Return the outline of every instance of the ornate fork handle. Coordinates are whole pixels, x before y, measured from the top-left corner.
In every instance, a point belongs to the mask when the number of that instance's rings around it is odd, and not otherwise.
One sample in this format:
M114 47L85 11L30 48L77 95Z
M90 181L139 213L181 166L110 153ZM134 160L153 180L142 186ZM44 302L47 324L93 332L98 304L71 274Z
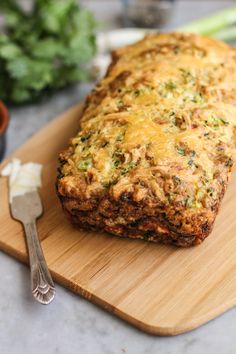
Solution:
M24 224L25 231L28 250L31 274L31 287L32 293L36 300L43 304L49 304L53 299L55 295L55 289L54 284L46 263L40 243L38 237L36 225L35 220Z

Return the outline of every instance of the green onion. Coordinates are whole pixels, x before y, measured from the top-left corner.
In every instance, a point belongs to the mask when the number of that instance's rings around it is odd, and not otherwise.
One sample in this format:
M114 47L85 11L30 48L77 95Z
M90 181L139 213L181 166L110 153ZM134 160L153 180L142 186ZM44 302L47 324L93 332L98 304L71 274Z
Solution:
M225 125L229 125L229 122L222 118L219 118L221 122Z
M137 163L132 161L124 167L121 172L121 175L123 175L127 173L136 166Z
M182 147L178 145L179 146L176 146L177 151L181 156L185 156L185 149Z
M197 20L193 21L190 23L180 27L175 30L179 31L186 32L191 32L206 35L213 35L218 32L224 29L228 26L232 25L236 23L236 6L232 6L217 13L207 17ZM236 36L236 28L235 30L231 32L231 35L227 34L231 39L232 41L232 36L234 32L234 39ZM226 38L222 38L222 34L220 34L222 40ZM225 35L223 31L223 36Z
M171 80L169 80L169 81L165 83L165 89L169 91L172 91L176 89L177 87L175 83Z
M236 26L231 26L231 27L223 29L220 31L214 34L214 37L221 40L231 42L236 40Z
M192 101L193 102L199 104L200 104L204 103L204 99L201 94L202 93L195 93L193 98Z
M92 167L92 160L93 159L89 158L85 160L82 160L77 164L77 168L82 171L87 171L87 169Z

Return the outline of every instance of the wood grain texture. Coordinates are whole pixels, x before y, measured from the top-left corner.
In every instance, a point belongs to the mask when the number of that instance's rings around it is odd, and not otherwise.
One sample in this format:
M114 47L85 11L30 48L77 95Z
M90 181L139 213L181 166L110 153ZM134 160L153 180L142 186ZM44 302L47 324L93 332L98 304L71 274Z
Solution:
M55 183L58 152L66 146L68 139L77 132L80 106L76 106L51 123L13 154L24 162L31 161L43 163L43 187L41 192L44 208L44 215L38 222L39 233L46 259L55 280L61 284L145 331L161 335L174 335L185 332L197 327L236 305L236 220L235 216L236 200L236 174L234 173L212 233L201 245L193 248L183 249L170 246L154 244L143 241L118 238L110 235L86 232L73 228L63 213L55 192ZM10 218L7 193L7 180L1 177L0 182L1 199L0 204L0 249L22 261L27 262L26 248L21 225ZM6 164L6 160L0 167Z

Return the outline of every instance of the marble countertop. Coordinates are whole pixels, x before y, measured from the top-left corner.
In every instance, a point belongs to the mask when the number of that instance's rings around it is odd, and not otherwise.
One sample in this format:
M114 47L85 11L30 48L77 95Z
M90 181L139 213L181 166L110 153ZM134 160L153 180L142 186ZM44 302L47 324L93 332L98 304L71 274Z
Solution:
M70 354L74 353L89 354L171 354L178 353L195 354L206 353L211 354L215 353L232 354L236 353L236 308L231 310L205 325L191 332L174 337L158 337L146 334L138 330L78 296L57 285L57 295L54 302L47 306L38 305L32 298L30 292L29 269L3 253L0 253L0 299L0 354ZM11 109L11 119L8 134L7 155L13 151L35 132L59 114L82 99L91 88L93 84L82 84L62 91L38 104ZM235 3L227 0L221 1L214 0L202 1L181 0L176 3L174 20L170 23L171 27L212 12L222 7ZM103 29L118 28L120 21L121 5L120 1L96 0L81 1L95 12L98 20L108 25Z

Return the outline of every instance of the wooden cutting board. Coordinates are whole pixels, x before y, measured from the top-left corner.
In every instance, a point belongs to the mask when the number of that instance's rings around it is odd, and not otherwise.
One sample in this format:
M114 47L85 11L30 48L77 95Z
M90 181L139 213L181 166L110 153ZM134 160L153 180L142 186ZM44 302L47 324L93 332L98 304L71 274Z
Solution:
M183 249L170 246L148 243L144 241L124 239L105 234L80 231L72 227L64 215L55 193L55 183L58 152L66 146L68 139L77 132L81 106L76 106L54 121L27 142L13 154L24 162L31 161L43 163L43 186L41 193L45 213L38 222L39 233L46 259L55 280L59 283L145 331L161 335L175 335L197 327L236 305L236 219L235 215L236 205L236 174L234 173L213 231L209 238L201 245L193 248ZM27 262L26 249L21 225L10 218L7 194L7 182L5 178L0 178L1 201L0 206L0 249L22 261Z

